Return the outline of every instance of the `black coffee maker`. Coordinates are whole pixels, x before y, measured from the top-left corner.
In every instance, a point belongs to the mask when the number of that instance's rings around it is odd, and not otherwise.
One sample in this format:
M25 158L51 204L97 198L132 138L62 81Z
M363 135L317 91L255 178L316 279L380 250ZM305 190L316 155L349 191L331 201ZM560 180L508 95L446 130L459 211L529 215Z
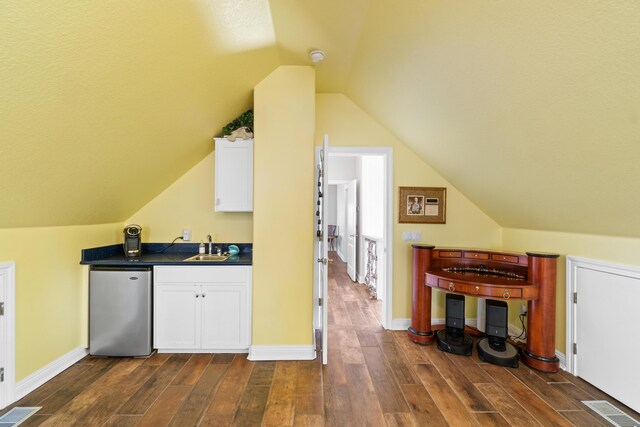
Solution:
M124 253L126 257L136 257L140 256L141 252L141 232L142 228L136 224L130 224L125 227L123 231L124 233Z

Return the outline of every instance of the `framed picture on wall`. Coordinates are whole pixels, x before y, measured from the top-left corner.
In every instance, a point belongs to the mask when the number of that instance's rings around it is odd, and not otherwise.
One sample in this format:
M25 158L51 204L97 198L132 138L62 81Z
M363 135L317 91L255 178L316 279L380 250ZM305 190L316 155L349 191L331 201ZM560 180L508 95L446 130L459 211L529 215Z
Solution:
M446 188L442 187L399 187L399 223L427 223L442 224L446 223Z

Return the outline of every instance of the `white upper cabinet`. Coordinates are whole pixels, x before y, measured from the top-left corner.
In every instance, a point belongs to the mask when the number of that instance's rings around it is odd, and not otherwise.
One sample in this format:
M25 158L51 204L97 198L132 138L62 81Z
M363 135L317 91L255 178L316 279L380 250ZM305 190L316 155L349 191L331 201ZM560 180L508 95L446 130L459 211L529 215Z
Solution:
M226 212L249 212L253 210L253 139L247 140L237 140L233 142L223 138L215 138L215 211Z

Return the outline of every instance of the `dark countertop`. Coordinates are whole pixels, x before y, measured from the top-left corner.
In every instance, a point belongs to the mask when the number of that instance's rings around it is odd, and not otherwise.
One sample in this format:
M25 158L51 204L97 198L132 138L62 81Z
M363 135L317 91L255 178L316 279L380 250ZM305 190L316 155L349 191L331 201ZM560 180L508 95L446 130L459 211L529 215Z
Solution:
M194 262L185 262L184 260L198 253L199 243L180 243L171 245L167 243L142 243L142 256L134 258L125 257L122 244L85 249L81 251L81 260L79 264L97 266L126 267L164 265L184 265L197 266L206 265L227 266L231 265L244 266L252 266L252 244L235 244L240 248L240 253L224 261ZM213 247L219 247L226 252L230 243L214 243Z

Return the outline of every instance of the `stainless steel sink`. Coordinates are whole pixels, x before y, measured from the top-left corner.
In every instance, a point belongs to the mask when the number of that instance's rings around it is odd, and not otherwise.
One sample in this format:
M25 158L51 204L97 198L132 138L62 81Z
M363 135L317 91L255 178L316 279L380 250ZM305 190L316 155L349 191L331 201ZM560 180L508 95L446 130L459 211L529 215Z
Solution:
M230 255L228 254L221 255L213 254L199 254L188 258L183 261L190 262L220 262L224 261L228 259Z

